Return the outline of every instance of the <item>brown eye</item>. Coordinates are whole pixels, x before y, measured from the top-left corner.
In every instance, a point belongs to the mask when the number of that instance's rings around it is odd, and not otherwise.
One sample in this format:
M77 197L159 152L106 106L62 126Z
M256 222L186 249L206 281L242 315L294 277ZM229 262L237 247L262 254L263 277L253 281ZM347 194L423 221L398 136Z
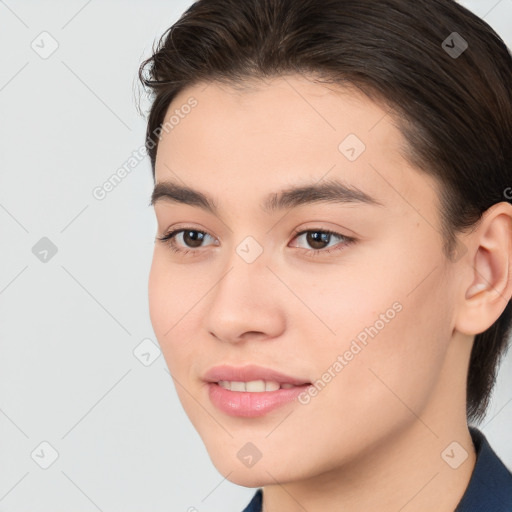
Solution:
M298 248L303 250L312 255L320 255L326 253L328 254L332 252L342 250L350 244L355 242L356 238L345 236L336 232L328 230L316 229L312 229L310 230L306 230L296 233L294 239L298 240L302 239L302 242L298 244Z
M204 233L198 231L192 230L183 231L183 241L186 246L195 248L200 247L202 242L204 238Z
M309 231L306 238L308 244L314 249L321 249L325 247L324 243L325 244L329 244L330 239L332 234L319 231Z
M186 228L176 229L167 233L163 236L157 239L169 246L173 252L186 254L193 252L200 252L193 250L201 248L206 236L207 237L214 238L212 236L205 232L194 229Z

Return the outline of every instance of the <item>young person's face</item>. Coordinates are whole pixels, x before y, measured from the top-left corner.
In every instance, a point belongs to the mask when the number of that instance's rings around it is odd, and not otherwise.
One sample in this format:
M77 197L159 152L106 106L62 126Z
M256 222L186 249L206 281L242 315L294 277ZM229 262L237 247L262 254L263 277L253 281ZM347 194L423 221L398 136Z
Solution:
M231 481L250 487L311 477L364 458L398 435L413 430L430 442L454 416L465 419L464 386L470 343L453 341L457 272L443 254L436 184L432 178L415 169L401 156L404 140L387 113L363 95L347 89L330 89L299 76L289 76L243 93L215 83L196 85L181 92L170 105L165 121L193 97L198 103L167 133L163 131L156 162L156 182L189 187L211 198L219 210L215 214L199 206L163 197L155 202L159 238L174 229L185 229L173 239L176 248L190 253L173 252L167 242L156 240L149 282L150 317L184 409L203 440L215 466ZM240 392L231 391L235 410L229 413L212 402L204 375L211 367L224 364L239 367L253 364L269 368L307 383L324 382L316 387L303 388L299 399L269 410L250 407L250 397L239 410ZM365 194L375 201L318 200L267 212L262 205L271 196L294 187L321 186L335 181ZM439 453L451 441L439 436ZM325 229L340 234L329 237ZM257 399L257 392L244 395Z

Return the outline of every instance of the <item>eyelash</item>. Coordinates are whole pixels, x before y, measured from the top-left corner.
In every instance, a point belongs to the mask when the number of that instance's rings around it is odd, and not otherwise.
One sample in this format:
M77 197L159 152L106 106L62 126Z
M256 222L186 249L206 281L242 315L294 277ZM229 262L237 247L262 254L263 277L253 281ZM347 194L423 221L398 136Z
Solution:
M323 229L310 229L306 230L296 230L293 234L293 239L304 234L311 233L321 233L337 237L342 239L342 241L329 249L310 249L298 248L298 249L306 252L310 256L316 256L322 254L329 254L336 251L340 251L344 249L348 246L356 242L355 238L346 236L331 230ZM197 253L199 249L183 249L176 246L175 238L179 233L189 231L210 236L209 233L189 227L184 227L167 232L161 237L157 237L157 239L169 247L172 252L184 255L192 253Z

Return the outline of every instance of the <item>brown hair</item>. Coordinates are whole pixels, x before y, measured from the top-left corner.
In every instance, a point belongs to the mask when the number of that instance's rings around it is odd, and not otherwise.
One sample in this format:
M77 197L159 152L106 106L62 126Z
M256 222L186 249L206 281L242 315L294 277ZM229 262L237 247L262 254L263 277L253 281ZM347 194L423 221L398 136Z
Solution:
M162 35L150 58L141 63L138 79L152 91L153 100L148 119L146 145L155 178L155 163L161 126L171 101L183 89L201 82L217 81L240 87L251 81L296 73L316 75L326 83L357 87L371 99L384 105L395 119L407 143L407 157L412 164L435 177L440 185L440 202L445 255L453 258L458 232L475 225L487 209L497 202L510 199L504 191L512 184L512 57L502 39L482 20L452 0L199 0L192 4L179 20ZM501 357L506 351L512 316L510 301L499 319L483 333L476 335L471 355L467 384L467 420L480 421L485 414Z

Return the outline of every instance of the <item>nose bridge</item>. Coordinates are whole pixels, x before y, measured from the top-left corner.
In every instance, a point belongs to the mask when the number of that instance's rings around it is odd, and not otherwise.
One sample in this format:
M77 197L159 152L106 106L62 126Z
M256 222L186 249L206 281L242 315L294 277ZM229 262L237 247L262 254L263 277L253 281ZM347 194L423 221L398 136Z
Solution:
M278 291L271 282L275 278L272 273L267 267L268 260L261 244L253 237L248 236L235 247L231 257L226 260L226 269L222 274L211 293L205 320L207 329L219 339L230 340L238 340L245 332L254 332L263 333L268 336L276 336L284 324L283 312L279 305L279 298L274 294Z
M271 273L267 267L267 259L263 251L263 247L251 237L248 237L235 247L231 257L226 260L226 269L223 273L217 284L216 289L212 295L215 303L223 302L228 303L233 302L242 307L260 304L268 302L269 297L262 296L262 292L269 288L267 283Z

